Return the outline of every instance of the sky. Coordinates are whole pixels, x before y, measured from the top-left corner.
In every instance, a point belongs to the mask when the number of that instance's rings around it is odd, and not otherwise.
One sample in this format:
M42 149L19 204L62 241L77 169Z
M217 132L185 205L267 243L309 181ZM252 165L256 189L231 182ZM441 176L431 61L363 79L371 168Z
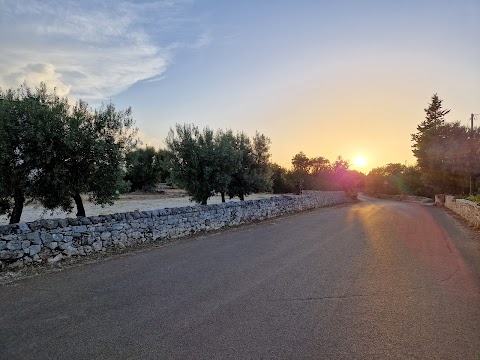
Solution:
M34 88L42 81L50 88L74 101L84 99L93 107L112 100L118 110L131 106L143 144L164 148L168 132L176 123L245 132L251 136L257 131L271 138L272 161L289 168L292 157L301 150L309 157L322 156L334 161L338 155L352 162L360 155L368 161L365 167L351 167L366 173L372 168L392 163L413 165L415 161L411 151L411 135L425 116L424 110L436 92L442 100L444 107L451 110L446 119L468 125L471 113L480 114L480 0L297 0L230 1L224 0L108 0L100 1L0 0L0 88L5 89L18 86L25 81Z

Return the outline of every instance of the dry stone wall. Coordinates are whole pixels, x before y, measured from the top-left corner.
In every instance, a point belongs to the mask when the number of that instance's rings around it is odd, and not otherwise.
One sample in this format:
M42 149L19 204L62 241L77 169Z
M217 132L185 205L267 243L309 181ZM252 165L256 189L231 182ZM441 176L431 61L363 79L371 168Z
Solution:
M448 208L464 218L471 224L477 227L480 227L480 207L475 203L468 200L462 199L457 199L453 196L449 195L436 195L435 202L438 205L444 206Z
M152 242L175 238L239 225L300 211L342 203L350 201L344 191L324 192L319 191L301 195L276 196L269 199L254 200L199 206L191 206L148 211L121 213L79 218L51 219L39 220L32 222L0 226L0 266L1 270L21 268L34 263L56 263L68 257L87 256L92 253L104 252L110 249L120 249L147 242Z

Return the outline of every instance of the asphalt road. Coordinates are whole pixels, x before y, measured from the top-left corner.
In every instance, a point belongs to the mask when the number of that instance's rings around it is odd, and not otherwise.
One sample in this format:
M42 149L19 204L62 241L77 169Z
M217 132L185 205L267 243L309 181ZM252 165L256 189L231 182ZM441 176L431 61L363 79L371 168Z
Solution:
M0 286L0 359L304 359L480 359L480 238L442 209L419 204L363 198L358 204L320 209L216 234L198 237L185 242L35 277Z

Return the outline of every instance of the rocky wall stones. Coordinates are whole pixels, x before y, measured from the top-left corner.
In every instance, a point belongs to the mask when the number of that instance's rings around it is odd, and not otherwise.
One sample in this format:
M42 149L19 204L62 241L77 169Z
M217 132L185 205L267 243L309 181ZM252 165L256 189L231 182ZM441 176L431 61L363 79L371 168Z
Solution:
M480 206L473 202L463 199L457 199L453 196L449 195L444 195L444 201L443 205L456 213L461 216L465 219L471 224L477 227L480 227Z
M65 258L83 256L98 252L104 252L110 249L121 249L144 243L176 238L262 220L295 212L342 203L350 201L344 192L319 192L302 195L290 195L276 196L269 199L252 200L209 205L189 206L178 208L152 210L77 218L38 220L34 222L0 226L0 269L16 269L35 263L57 263Z

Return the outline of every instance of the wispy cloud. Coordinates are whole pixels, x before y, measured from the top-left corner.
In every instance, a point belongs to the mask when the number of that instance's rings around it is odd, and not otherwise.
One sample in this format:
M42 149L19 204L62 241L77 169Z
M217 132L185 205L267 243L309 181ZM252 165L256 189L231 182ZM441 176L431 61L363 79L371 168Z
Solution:
M100 100L116 95L138 81L160 77L171 63L174 55L173 51L181 41L190 48L204 47L209 41L209 37L197 27L193 30L188 28L189 24L181 12L189 1L96 1L76 1L0 0L0 31L3 35L0 40L0 86L4 88L14 87L26 80L32 87L43 81L50 87L56 87L59 94L87 100ZM184 27L180 41L175 37L175 30Z

